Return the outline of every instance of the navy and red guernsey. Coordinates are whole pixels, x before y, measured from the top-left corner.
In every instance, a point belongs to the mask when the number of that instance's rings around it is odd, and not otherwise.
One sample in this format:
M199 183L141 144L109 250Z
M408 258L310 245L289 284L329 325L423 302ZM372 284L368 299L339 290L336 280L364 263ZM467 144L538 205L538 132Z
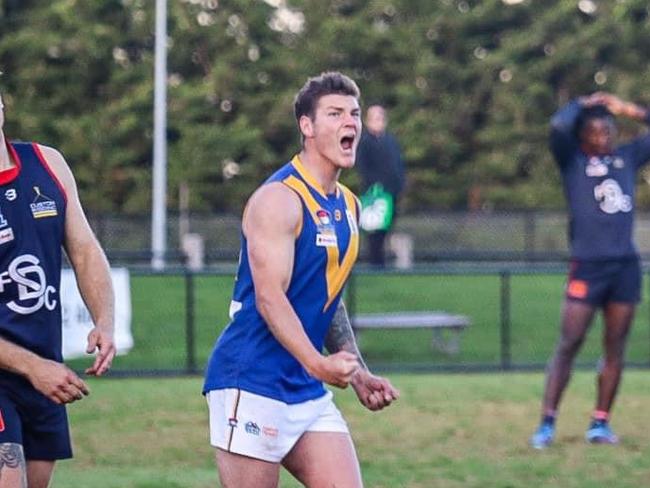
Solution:
M550 146L561 172L569 210L569 240L571 257L580 260L599 260L637 257L638 252L632 238L634 219L636 178L638 169L650 160L650 133L637 137L628 143L615 147L611 154L601 155L588 155L582 151L574 129L581 110L581 104L576 99L563 107L552 117L551 124Z
M66 205L66 196L63 188L45 161L37 145L29 143L8 143L9 153L17 164L16 168L0 173L0 337L28 349L42 357L61 362L62 358L62 323L59 291ZM0 378L13 377L12 373L0 369Z

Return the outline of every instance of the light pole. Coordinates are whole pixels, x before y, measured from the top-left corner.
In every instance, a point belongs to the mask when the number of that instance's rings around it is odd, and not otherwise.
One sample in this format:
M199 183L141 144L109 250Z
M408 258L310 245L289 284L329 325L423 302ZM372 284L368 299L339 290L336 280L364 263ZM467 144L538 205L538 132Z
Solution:
M152 215L152 259L151 264L154 269L163 269L165 265L166 243L166 222L167 218L166 207L167 169L166 119L167 115L166 108L167 48L167 0L156 0L154 91L154 129L153 152Z

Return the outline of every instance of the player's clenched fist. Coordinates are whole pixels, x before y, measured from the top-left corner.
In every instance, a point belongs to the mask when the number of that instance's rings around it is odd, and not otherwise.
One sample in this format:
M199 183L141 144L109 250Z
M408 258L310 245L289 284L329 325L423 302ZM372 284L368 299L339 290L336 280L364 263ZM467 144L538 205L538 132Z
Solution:
M328 384L342 388L346 388L350 382L354 374L360 366L356 355L346 351L340 351L336 353L326 356L322 356L316 367L311 375Z
M73 371L63 364L50 360L40 359L32 366L29 376L29 380L36 389L51 400L58 404L62 404L71 403L84 397L89 394L89 390L85 382L78 377Z
M373 375L368 370L359 369L352 379L351 383L361 403L370 410L375 411L380 410L389 405L399 398L399 391L392 385L388 379Z

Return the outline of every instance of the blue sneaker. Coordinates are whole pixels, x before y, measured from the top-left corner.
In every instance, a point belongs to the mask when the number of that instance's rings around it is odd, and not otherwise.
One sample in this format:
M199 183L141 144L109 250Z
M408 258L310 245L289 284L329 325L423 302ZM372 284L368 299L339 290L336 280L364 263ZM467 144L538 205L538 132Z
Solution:
M554 439L555 433L555 428L554 424L543 422L529 440L531 447L541 450L546 448L551 445Z
M606 420L592 420L591 424L586 432L585 436L586 442L597 444L616 444L619 442L619 438L614 433Z

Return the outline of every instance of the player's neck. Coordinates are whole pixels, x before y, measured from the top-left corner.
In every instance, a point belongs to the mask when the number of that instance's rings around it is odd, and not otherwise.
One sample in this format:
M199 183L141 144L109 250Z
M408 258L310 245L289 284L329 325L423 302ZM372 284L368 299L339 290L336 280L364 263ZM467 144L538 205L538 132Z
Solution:
M588 157L603 157L611 155L614 152L611 150L598 150L591 148L583 148L585 147L581 148L583 153Z
M589 157L596 156L596 157L605 156L609 155L613 153L613 146L596 146L583 143L580 147L583 152Z
M7 170L13 168L15 164L9 152L7 144L8 144L2 131L0 131L0 171Z
M303 149L299 155L301 162L305 168L315 180L320 184L321 188L325 194L335 193L337 180L341 170L335 166L329 161L319 154L314 154L314 151L308 152Z

